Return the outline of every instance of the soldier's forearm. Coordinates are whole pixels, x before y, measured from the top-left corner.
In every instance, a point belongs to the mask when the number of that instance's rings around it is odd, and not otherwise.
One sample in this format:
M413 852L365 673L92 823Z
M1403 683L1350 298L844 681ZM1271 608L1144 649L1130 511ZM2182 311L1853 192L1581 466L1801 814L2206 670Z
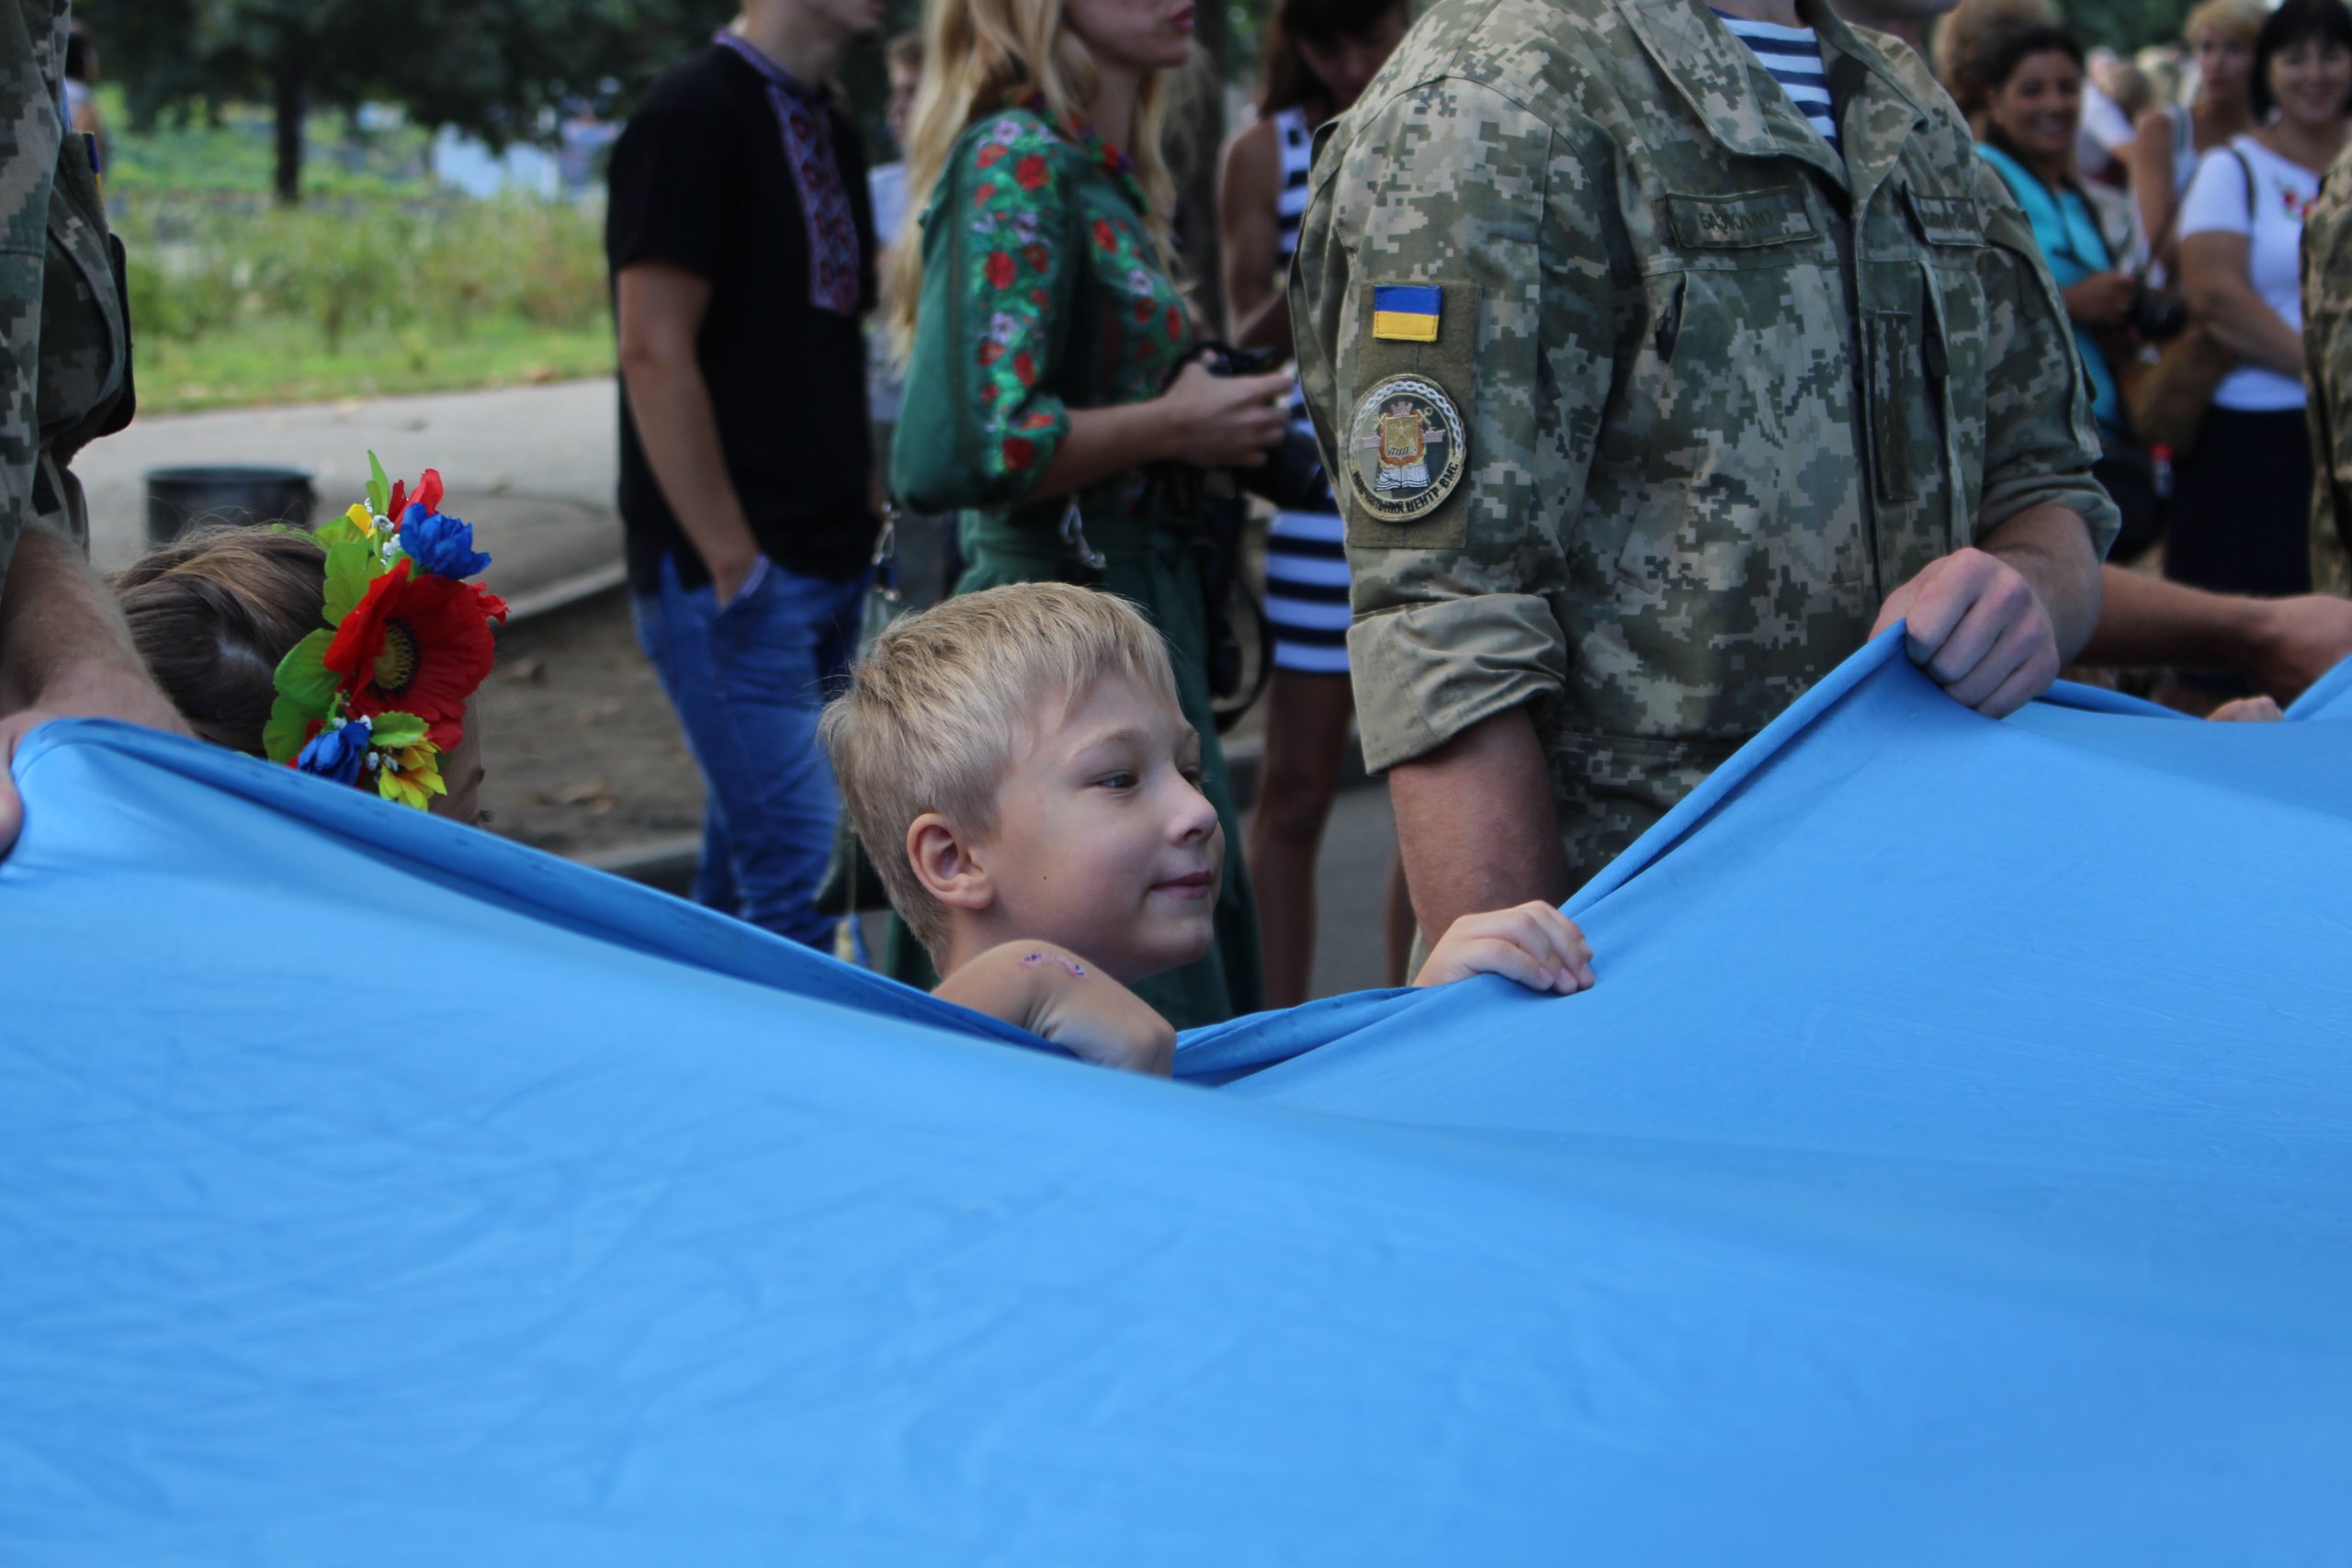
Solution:
M19 539L5 586L0 588L0 714L67 703L76 682L148 682L144 666L132 646L119 607L75 546L43 526L33 525Z
M1388 780L1415 916L1426 939L1433 943L1458 918L1538 899L1557 905L1571 892L1560 843L1549 767L1524 706L1484 719L1436 750L1390 769Z
M2027 579L2050 616L2061 661L2071 661L2089 641L2098 620L2101 593L2100 564L2090 528L2081 514L2064 505L2051 503L2030 507L2005 521L1983 539L1981 548L2002 558Z

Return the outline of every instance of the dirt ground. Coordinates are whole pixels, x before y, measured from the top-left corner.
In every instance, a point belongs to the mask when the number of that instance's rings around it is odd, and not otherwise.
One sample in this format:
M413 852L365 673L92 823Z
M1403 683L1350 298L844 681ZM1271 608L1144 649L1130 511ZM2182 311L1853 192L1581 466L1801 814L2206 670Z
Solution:
M526 843L572 857L700 829L703 787L672 711L637 641L624 592L616 589L507 629L501 637L497 665L480 694L487 771L482 795L491 829Z

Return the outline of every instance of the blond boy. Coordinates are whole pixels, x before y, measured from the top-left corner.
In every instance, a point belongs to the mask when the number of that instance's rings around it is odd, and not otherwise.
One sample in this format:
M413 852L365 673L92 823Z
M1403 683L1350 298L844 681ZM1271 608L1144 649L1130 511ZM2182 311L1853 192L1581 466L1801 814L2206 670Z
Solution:
M854 670L849 689L827 708L820 728L846 806L898 911L944 976L934 994L1035 1032L1092 1062L1167 1073L1175 1033L1127 985L1206 953L1226 849L1216 814L1199 789L1200 739L1181 714L1162 639L1134 606L1113 595L1061 584L1030 582L956 597L893 626ZM1539 990L1573 992L1591 984L1590 953L1577 927L1547 905L1532 904L1459 919L1434 948L1415 984L1428 986L1491 971Z

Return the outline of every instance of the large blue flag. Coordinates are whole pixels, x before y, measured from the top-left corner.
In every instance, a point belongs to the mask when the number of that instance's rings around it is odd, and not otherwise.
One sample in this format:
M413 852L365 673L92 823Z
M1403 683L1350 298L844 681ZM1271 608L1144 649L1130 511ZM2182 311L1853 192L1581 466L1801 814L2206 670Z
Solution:
M663 897L245 758L98 722L51 726L19 754L28 820L0 891L0 1561L47 1563L2132 1562L2335 1562L2352 1528L2352 697L2335 682L2279 726L2201 725L2079 693L1997 725L1952 705L1881 639L1810 695L1571 905L1596 947L1597 988L1543 998L1498 980L1328 1002L1188 1036L1174 1084L1088 1069L993 1024Z

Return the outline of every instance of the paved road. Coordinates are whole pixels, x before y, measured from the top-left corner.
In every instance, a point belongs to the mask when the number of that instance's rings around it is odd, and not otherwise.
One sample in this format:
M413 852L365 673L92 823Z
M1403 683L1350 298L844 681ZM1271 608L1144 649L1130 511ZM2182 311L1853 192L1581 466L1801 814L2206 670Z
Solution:
M452 512L476 524L480 544L496 558L495 586L522 610L581 587L618 581L622 533L612 505L616 480L614 383L606 379L481 391L364 400L284 409L236 410L138 419L128 431L90 446L75 464L91 502L94 559L105 570L126 565L145 547L143 475L157 467L254 464L291 466L313 472L323 518L363 494L370 447L394 476L412 479L428 463L442 469Z

